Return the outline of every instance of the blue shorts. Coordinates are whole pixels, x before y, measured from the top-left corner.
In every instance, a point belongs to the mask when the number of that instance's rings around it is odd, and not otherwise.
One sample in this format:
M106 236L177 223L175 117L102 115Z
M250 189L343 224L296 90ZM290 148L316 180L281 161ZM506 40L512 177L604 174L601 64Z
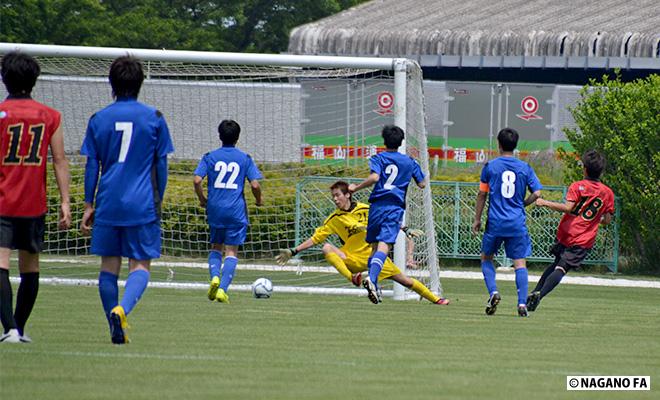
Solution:
M216 244L222 244L236 246L242 245L246 239L247 229L247 224L241 227L221 228L210 227L211 238L210 242Z
M373 203L370 207L369 214L366 238L366 243L373 243L382 242L390 244L394 244L399 233L404 213L404 209L399 206L391 205L379 206Z
M142 225L134 226L111 226L94 224L92 232L91 249L91 253L101 256L117 256L126 257L137 260L148 260L160 257L161 247L161 236L160 221L154 221L154 222Z
M531 241L528 234L514 237L505 237L495 236L487 232L483 234L482 245L482 253L486 255L496 255L503 241L504 242L505 252L506 256L511 259L523 259L528 257L531 255L532 251Z

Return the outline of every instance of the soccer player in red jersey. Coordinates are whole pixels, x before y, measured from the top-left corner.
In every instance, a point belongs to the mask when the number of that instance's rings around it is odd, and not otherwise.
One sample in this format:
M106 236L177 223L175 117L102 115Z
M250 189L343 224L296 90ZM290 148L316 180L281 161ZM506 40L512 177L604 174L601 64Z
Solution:
M535 311L541 300L558 285L563 277L567 272L580 266L595 242L599 224L605 225L611 223L614 210L614 194L609 187L601 183L599 179L605 166L605 159L603 155L594 150L589 150L582 156L583 170L585 179L572 183L569 187L564 204L540 199L536 199L536 205L565 213L559 224L556 243L552 246L551 253L555 256L555 260L544 272L535 288L529 296L527 304L528 311Z
M9 95L6 100L0 103L0 315L4 331L0 342L18 343L32 341L23 331L37 297L39 282L39 255L44 243L46 204L46 170L48 151L50 145L54 169L61 200L59 223L60 230L69 228L71 221L69 197L69 168L65 155L60 113L32 99L30 95L40 71L39 64L30 56L12 51L4 56L1 63L1 76ZM12 291L9 279L9 261L12 248L19 250L19 268L21 279L17 294L16 310L12 313Z

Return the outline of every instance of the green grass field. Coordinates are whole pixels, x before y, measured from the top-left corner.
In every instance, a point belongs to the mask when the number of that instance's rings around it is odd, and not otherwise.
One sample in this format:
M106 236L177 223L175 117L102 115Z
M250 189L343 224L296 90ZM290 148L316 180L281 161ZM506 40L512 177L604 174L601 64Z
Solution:
M652 289L611 288L562 285L527 319L518 318L515 311L515 289L512 283L499 282L503 300L495 316L484 316L485 290L481 281L446 279L442 282L453 303L445 308L422 302L395 302L389 299L375 307L364 297L351 297L275 294L272 299L258 300L243 292L231 292L231 305L212 303L205 299L205 291L150 289L129 319L131 344L112 346L95 287L43 286L27 330L34 344L0 344L0 399L252 399L291 399L468 398L472 399L657 398L660 381L660 290ZM566 392L566 375L651 375L651 392Z

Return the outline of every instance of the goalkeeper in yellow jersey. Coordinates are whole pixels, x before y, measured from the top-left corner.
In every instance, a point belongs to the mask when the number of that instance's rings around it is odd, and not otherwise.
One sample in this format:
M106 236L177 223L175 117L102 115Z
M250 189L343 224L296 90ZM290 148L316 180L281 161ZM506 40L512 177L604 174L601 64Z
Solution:
M323 244L322 251L327 261L336 268L339 273L356 286L360 287L362 282L362 272L368 270L368 261L371 254L371 247L365 240L369 209L369 205L352 201L352 195L348 189L348 184L343 181L337 181L330 188L333 200L337 208L324 222L322 226L318 227L313 236L292 249L281 249L276 259L280 265L284 265L292 257L302 251L322 243L332 234L338 235L343 245L340 249L329 243ZM377 280L391 279L412 290L424 298L435 304L442 305L450 304L448 299L438 297L419 281L404 275L388 257ZM423 232L411 229L403 228L404 232L409 236L421 236Z

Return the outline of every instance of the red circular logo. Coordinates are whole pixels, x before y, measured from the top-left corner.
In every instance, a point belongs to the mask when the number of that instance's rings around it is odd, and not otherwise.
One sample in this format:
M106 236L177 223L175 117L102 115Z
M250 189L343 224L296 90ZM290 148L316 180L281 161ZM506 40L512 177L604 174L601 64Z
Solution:
M389 109L393 107L394 101L394 97L390 92L384 91L379 94L377 100L378 106L382 109Z
M522 99L521 104L521 108L524 113L529 115L533 114L538 110L539 106L538 101L535 97L531 96L527 96Z

